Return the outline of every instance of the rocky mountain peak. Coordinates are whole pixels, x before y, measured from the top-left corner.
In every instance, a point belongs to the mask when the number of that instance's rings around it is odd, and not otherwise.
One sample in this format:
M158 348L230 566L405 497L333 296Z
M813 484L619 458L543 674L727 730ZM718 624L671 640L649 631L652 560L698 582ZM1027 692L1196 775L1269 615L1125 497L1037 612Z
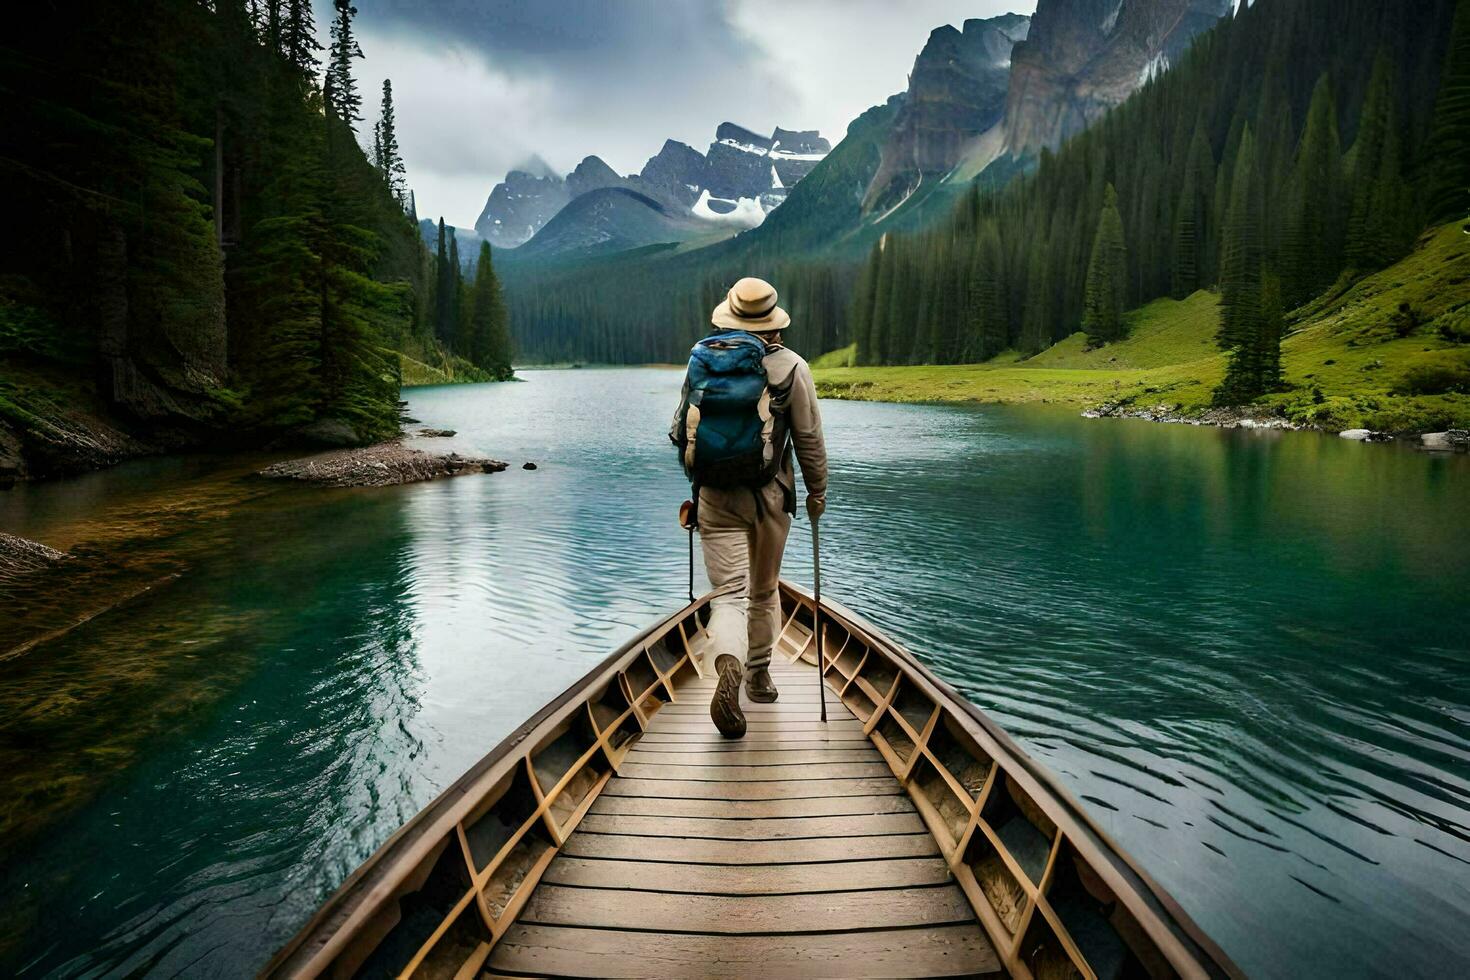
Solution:
M533 154L512 168L510 173L517 173L539 179L560 178L545 160L538 154Z
M550 238L535 250L539 255L569 248L585 250L642 240L665 241L670 239L647 236L679 234L686 237L702 221L750 226L761 222L766 214L784 200L788 191L825 157L832 145L818 131L777 128L769 137L729 121L720 124L706 154L676 140L668 139L637 175L621 176L597 155L585 157L565 179L554 174L538 156L519 166L495 186L475 226L478 233L498 248L514 248L528 241L572 203L597 193L547 232ZM619 222L629 225L621 233L613 229ZM645 213L651 207L658 213L656 219Z
M1213 25L1232 8L1231 0L1039 0L1027 38L1015 46L1004 134L1004 148L1014 156L1057 145L1088 126L1126 98L1153 74L1178 58L1197 34Z
M575 198L581 195L600 188L617 186L622 183L623 178L598 156L590 155L582 160L566 178L567 189L571 198Z
M934 29L914 63L904 103L895 118L892 132L881 150L882 160L863 203L868 211L891 208L914 191L926 174L939 175L950 172L964 155L970 143L997 124L1004 114L1010 69L1010 50L1029 29L1030 21L1021 15L1007 14L992 18L966 20L963 31L948 24Z
M697 200L704 178L707 162L703 154L683 142L666 140L659 152L648 160L637 179L647 193L656 198L674 201L689 207Z
M767 150L771 148L772 140L737 124L730 122L723 122L717 128L715 138L717 142L726 142L757 147Z
M774 131L771 139L773 151L798 154L815 153L827 154L831 149L831 144L815 130L807 131L786 130L778 126Z

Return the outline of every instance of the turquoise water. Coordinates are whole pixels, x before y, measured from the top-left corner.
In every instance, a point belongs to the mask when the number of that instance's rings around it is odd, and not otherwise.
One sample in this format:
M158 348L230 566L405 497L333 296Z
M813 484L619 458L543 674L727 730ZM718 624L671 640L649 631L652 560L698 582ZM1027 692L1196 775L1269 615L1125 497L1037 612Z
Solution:
M824 402L834 466L830 511L823 525L824 589L887 629L1010 729L1253 976L1446 975L1470 971L1470 521L1470 462L1304 434L1250 433L1081 418L1061 411ZM158 461L0 496L0 528L64 547L85 543L176 579L19 660L0 665L0 770L30 794L5 806L31 822L0 846L0 974L25 976L250 976L354 866L464 768L621 641L684 599L686 554L674 512L686 489L663 441L680 376L660 370L528 372L525 384L414 389L409 410L427 424L459 429L452 445L512 461L507 473L375 491L284 488L244 479L245 465L206 460ZM804 521L797 525L786 572L811 579Z

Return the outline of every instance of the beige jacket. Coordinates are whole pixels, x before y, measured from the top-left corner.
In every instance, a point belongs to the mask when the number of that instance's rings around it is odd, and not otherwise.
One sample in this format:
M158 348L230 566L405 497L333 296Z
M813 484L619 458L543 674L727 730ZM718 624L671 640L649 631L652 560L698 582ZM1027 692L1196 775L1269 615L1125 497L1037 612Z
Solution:
M787 412L791 442L808 494L824 495L827 488L827 457L817 396L810 367L802 357L785 347L780 347L765 356L763 362L769 384L778 391L786 387L789 378L789 392L783 403L777 404ZM795 494L795 478L791 455L787 453L777 478L789 492Z
M776 478L782 485L793 510L795 502L795 476L791 448L799 465L808 494L824 495L827 488L827 458L816 390L809 365L801 356L785 347L778 347L765 356L763 361L768 383L773 390L781 394L773 404L776 409L786 414L790 436L790 443ZM677 412L670 430L671 439L675 436L679 423Z

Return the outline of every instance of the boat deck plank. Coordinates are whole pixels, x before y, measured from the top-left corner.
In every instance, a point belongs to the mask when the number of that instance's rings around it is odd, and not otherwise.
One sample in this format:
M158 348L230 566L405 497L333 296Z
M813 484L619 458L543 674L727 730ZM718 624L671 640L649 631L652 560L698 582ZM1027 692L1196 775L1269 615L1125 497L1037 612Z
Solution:
M829 694L827 723L820 722L814 671L805 665L777 664L771 672L784 694L774 705L744 705L750 727L744 741L726 741L714 731L707 712L714 680L693 678L674 689L675 700L659 709L555 859L515 923L495 946L485 967L493 975L629 977L633 976L900 977L968 976L1000 973L1000 962L911 801L850 711Z
M689 799L738 800L765 800L810 798L849 795L899 795L904 791L890 773L883 776L854 779L812 779L800 780L778 779L760 782L711 782L690 777L653 779L620 777L610 780L603 793L614 796L669 797Z
M615 889L570 887L544 883L534 891L521 919L539 924L667 932L738 935L913 927L974 921L974 913L959 889L943 885L869 891L813 892L800 895L744 895L738 896L642 891L632 895Z
M701 817L746 818L838 816L854 814L917 813L908 796L892 795L865 795L766 800L714 800L659 797L629 797L601 795L589 810L590 814L621 814L666 817Z
M588 814L578 828L585 832L637 836L699 838L752 841L838 837L859 837L928 832L917 812L906 813L758 818L739 818Z
M595 888L717 895L772 895L848 891L871 892L877 883L890 889L940 885L949 881L948 869L940 862L921 858L886 859L867 862L845 861L798 865L709 865L568 858L553 862L543 880L555 884Z
M997 972L1000 966L992 948L976 924L908 929L778 935L734 936L719 934L637 932L533 925L522 922L512 926L491 955L493 969L526 975L622 978L647 977L726 977L757 976L777 980L921 977L971 976Z

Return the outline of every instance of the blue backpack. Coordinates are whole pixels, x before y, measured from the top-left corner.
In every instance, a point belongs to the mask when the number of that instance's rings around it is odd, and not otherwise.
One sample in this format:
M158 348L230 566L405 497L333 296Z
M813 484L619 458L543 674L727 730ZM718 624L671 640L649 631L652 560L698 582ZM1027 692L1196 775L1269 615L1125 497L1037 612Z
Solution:
M776 477L786 448L785 391L772 391L762 361L770 349L760 338L744 331L721 331L703 339L692 348L682 398L670 436L678 449L686 475L693 485L727 489L739 487L761 488Z

